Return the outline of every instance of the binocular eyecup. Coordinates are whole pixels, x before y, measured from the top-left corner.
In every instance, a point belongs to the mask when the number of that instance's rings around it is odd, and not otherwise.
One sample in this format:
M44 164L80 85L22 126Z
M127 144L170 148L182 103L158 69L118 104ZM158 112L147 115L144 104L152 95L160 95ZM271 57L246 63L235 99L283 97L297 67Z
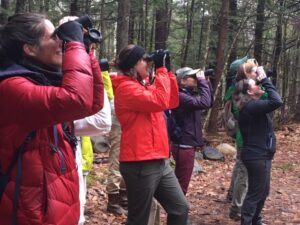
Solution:
M89 39L91 43L100 43L102 40L102 36L101 32L94 28L93 29L93 24L89 16L85 15L80 17L79 18L75 20L82 25L88 32L87 34Z

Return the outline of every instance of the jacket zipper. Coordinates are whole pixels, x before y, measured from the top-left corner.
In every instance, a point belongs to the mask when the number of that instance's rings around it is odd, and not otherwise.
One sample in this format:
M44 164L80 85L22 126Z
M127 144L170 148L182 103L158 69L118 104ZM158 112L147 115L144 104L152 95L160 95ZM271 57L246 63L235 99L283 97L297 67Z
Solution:
M57 128L54 124L53 128L53 132L54 136L55 145L52 145L50 146L52 150L56 153L58 153L60 161L60 169L62 174L65 174L66 170L65 158L63 154L63 153L58 146L58 133Z
M50 147L53 152L58 154L59 155L60 165L60 169L62 174L65 174L66 171L65 158L61 150L55 146L54 145L50 145Z

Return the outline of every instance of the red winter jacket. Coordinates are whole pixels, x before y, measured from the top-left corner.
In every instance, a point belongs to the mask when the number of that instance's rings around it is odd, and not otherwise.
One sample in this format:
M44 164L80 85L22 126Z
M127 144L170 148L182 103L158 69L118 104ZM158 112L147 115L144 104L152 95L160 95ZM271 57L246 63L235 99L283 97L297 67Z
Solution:
M0 164L3 170L6 171L18 147L23 143L26 136L31 130L37 130L36 135L28 145L23 156L20 196L18 200L17 225L77 225L79 217L79 190L78 179L73 150L69 143L64 137L60 123L79 119L94 114L103 107L103 84L98 63L87 54L83 45L75 42L66 44L66 50L63 61L63 78L61 87L45 86L37 85L30 80L19 76L8 78L0 82ZM0 205L0 225L12 225L12 217L13 195L15 188L16 169L14 169L9 182L2 197ZM50 147L54 142L53 126L57 126L58 134L58 146L62 154L55 153ZM61 171L63 163L65 164L65 172Z
M130 161L140 161L158 159L164 159L169 157L169 149L166 125L163 115L163 111L168 109L177 107L179 103L178 88L176 78L173 74L167 72L166 68L159 68L156 72L156 77L153 85L145 86L141 85L137 80L124 75L112 76L112 81L114 89L115 99L115 106L116 114L121 125L122 134L121 137L120 160L121 162Z

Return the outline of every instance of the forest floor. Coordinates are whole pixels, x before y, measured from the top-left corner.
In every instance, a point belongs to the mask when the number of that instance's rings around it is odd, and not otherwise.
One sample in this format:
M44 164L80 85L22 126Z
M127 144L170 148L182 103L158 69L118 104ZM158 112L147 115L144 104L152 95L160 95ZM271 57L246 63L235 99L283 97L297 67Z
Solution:
M271 190L263 211L264 222L269 225L300 225L300 124L290 124L284 126L276 132L277 140L277 151L272 166ZM230 182L232 169L235 161L231 156L226 156L224 161L215 161L203 160L199 161L204 172L198 174L194 174L191 181L187 197L190 204L190 208L189 215L190 225L237 225L241 223L231 220L228 216L228 212L230 204L226 199L228 189ZM107 163L103 163L95 164L91 173L91 178L89 183L86 210L87 225L112 225L125 224L126 216L116 216L106 212L107 199L105 191L105 183L107 167ZM216 136L207 137L211 146L215 146L221 143L230 141L223 132ZM166 218L165 212L161 209L161 225L165 224ZM107 156L106 154L97 154L95 158L101 158Z

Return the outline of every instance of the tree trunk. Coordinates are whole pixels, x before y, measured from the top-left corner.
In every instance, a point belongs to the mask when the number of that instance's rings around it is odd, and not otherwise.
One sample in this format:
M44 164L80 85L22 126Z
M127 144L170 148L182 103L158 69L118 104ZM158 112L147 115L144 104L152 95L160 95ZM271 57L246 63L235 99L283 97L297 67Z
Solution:
M150 34L149 49L152 50L153 50L154 41L154 37L155 23L155 12L153 11L152 21Z
M149 30L149 23L148 19L150 18L148 18L149 14L148 15L149 11L149 0L145 0L145 15L144 19L145 33L145 41L144 46L147 52L148 51L149 53L149 38L150 40L149 33L150 33Z
M206 12L204 1L202 4L202 7L200 7L199 15L201 15L201 24L200 31L199 44L197 56L197 64L200 65L201 65L201 61L202 57L201 56L203 55L202 52L203 33L205 21L205 10Z
M21 13L25 12L26 7L24 6L26 6L26 2L28 1L25 0L16 0L16 4L15 13Z
M212 15L211 17L212 13L212 11L211 7L212 9L211 3L208 3L208 9L207 9L209 16L207 18L207 25L206 25L207 27L206 36L203 46L204 46L203 59L203 64L204 66L208 64L209 48L209 43L211 32L211 27Z
M134 7L129 7L130 10L129 15L129 20L128 37L128 41L130 44L134 43L135 33L135 21L136 13L134 9ZM121 1L122 3L122 0L118 0ZM133 5L132 3L129 4Z
M221 79L223 66L224 58L224 52L226 40L228 21L229 0L222 0L222 4L220 12L219 20L218 37L218 44L216 56L216 63L215 78L213 83L212 81L213 93L215 94L219 83ZM217 131L217 120L219 108L221 103L221 99L215 98L214 104L212 109L211 111L210 118L208 122L208 132L213 133ZM221 98L221 94L217 94L218 97ZM222 92L219 89L217 93L218 93Z
M159 8L156 9L156 13L155 18L156 18L155 23L155 49L165 49L166 47L166 43L168 36L167 37L168 27L168 16L167 1L169 0L164 0L163 4L160 5Z
M284 10L283 7L285 0L279 0L280 8L279 6L278 12L279 10L277 22L276 28L277 26L276 32L274 49L273 54L272 70L273 72L273 83L276 87L277 83L278 77L278 65L280 57L280 55L282 51L282 29L283 11Z
M139 27L138 32L138 41L137 43L142 46L145 46L145 24L144 22L145 18L144 20L145 14L144 9L144 5L143 1L141 1L137 4L139 4L138 9L138 29Z
M0 20L0 24L5 24L7 22L8 14L9 4L9 0L1 0L1 7Z
M70 15L73 16L80 16L80 8L79 1L77 0L71 0L70 5Z
M107 49L107 45L108 41L106 39L106 34L107 32L105 20L104 18L105 14L105 0L101 0L100 13L100 26L101 32L103 39L101 43L100 44L100 48L99 53L100 57L108 57L106 49Z
M185 66L187 62L187 59L189 51L189 46L191 42L192 36L193 27L194 13L194 7L195 1L193 0L191 2L190 8L187 7L187 31L186 40L184 50L183 58L182 62L181 67Z
M262 58L263 40L263 31L265 20L264 10L265 8L265 0L258 0L257 8L256 13L257 11L256 25L255 30L255 34L254 53L254 57L257 61L260 66L262 63Z
M93 0L85 0L85 14L90 14L91 5L91 1Z
M300 57L298 53L300 50L300 33L298 33L297 44L297 45L295 53L296 54L295 61L296 68L294 70L296 74L295 77L296 77L295 86L295 90L296 88L295 95L296 93L295 99L297 99L297 103L295 109L296 107L295 119L298 121L300 121L300 75L299 71L300 67Z
M237 57L237 42L235 41L234 40L235 35L238 31L237 11L237 0L230 0L229 7L229 18L230 16L229 25L229 43L232 43L232 47L230 53L228 61L228 70L230 65Z
M40 1L39 10L41 13L47 13L49 11L49 7L50 1L46 0L42 0L44 1Z
M129 26L130 6L130 0L118 0L118 12L117 31L117 46L116 50L118 54L122 49L123 48L128 45L128 38Z

